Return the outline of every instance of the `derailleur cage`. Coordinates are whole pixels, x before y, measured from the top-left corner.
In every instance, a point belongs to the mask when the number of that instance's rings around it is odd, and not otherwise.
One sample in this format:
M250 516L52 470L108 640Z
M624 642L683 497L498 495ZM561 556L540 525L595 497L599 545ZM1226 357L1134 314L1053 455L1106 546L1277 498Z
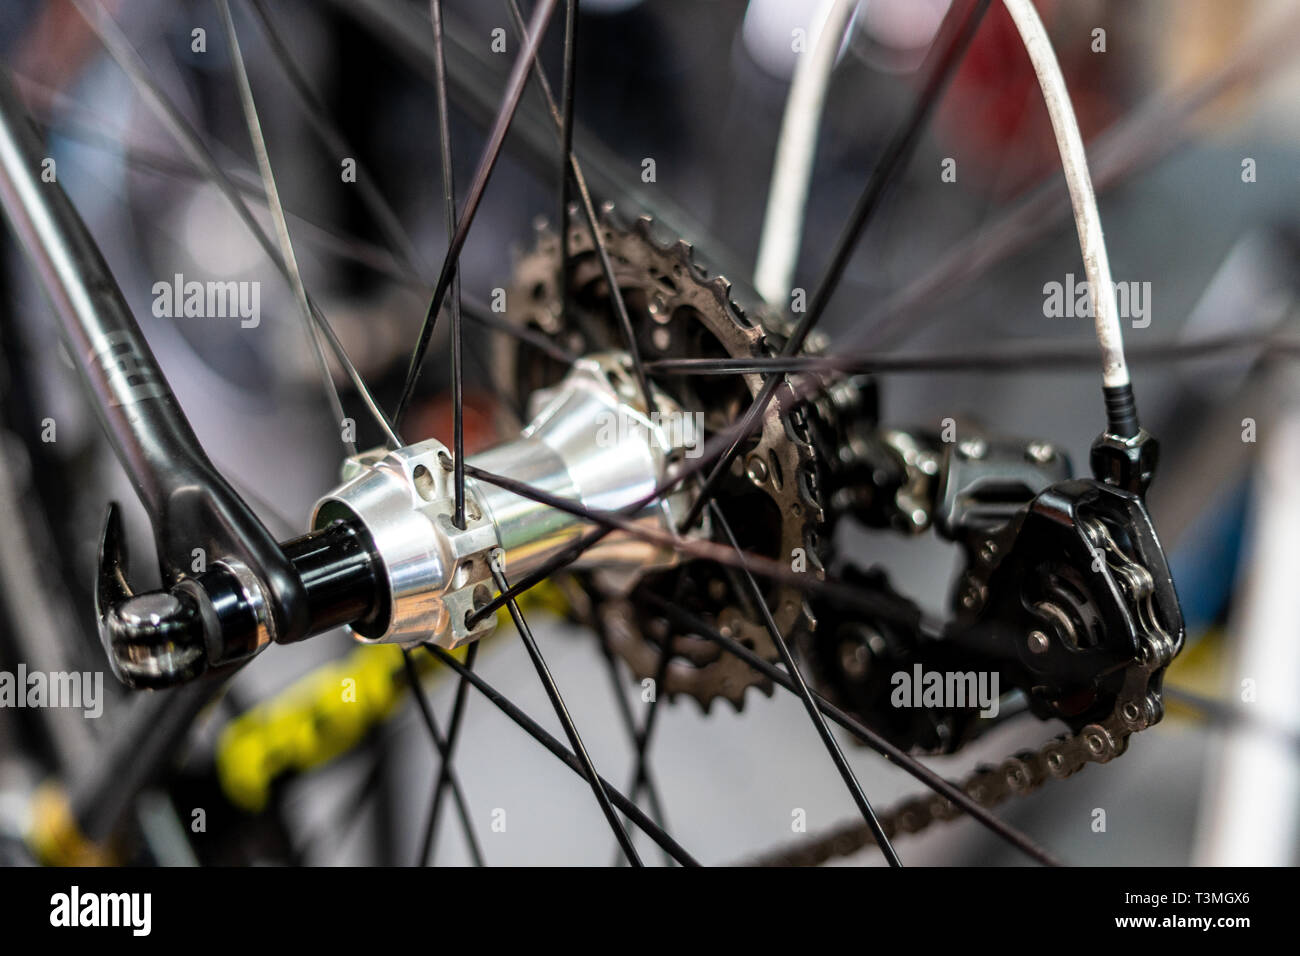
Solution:
M1075 732L1114 713L1122 698L1140 708L1143 726L1159 721L1162 711L1160 693L1163 670L1181 648L1184 633L1181 612L1168 566L1143 500L1138 495L1093 479L1075 479L1057 483L1039 493L1006 528L988 538L968 576L978 598L970 607L959 600L942 639L966 658L996 669L1007 684L1024 690L1037 717L1063 719ZM1130 670L1134 665L1150 669L1141 701L1131 701Z

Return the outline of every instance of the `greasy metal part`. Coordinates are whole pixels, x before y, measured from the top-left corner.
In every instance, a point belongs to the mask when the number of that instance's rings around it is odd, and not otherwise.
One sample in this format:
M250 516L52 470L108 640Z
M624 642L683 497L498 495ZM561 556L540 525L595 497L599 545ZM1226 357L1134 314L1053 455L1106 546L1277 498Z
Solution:
M906 477L894 494L892 502L895 514L894 526L908 534L918 534L929 528L932 520L932 490L933 480L939 470L937 457L934 452L915 440L910 434L899 430L887 430L880 434L885 446L894 451L903 462Z
M1049 443L996 438L962 427L963 440L943 442L938 434L879 428L873 421L874 409L853 408L839 393L842 383L835 383L825 396L837 406L834 416L826 413L824 399L816 400L826 445L838 449L828 483L836 517L849 515L870 528L891 528L904 535L914 535L929 527L964 547L967 562L953 589L958 610L978 609L988 598L988 584L979 570L1001 560L1008 543L997 536L1039 493L1070 476L1069 460ZM824 694L901 747L918 752L949 753L959 748L982 726L967 715L935 708L905 709L891 706L891 675L914 667L966 669L969 654L937 646L921 632L920 613L912 605L913 623L868 620L822 601L814 601L819 627L803 644ZM875 594L897 597L881 569L833 568L836 577ZM1070 618L1048 601L1037 606L1044 619L1057 620L1060 633L1069 633ZM1025 646L1035 653L1045 652L1031 634L1024 635Z
M1022 750L996 765L981 765L958 785L986 809L1034 791L1051 780L1065 779L1092 763L1103 764L1125 753L1130 737L1158 722L1163 716L1161 686L1165 669L1183 646L1183 622L1164 557L1139 497L1096 482L1072 481L1047 493L1043 505L1057 527L1066 513L1076 516L1071 524L1098 563L1089 566L1113 598L1124 627L1109 635L1111 645L1129 643L1126 658L1108 674L1096 674L1096 682L1108 682L1114 690L1101 711L1087 710L1066 718L1072 729L1034 750ZM867 826L855 821L811 839L755 858L750 865L777 866L811 866L857 852L872 840ZM926 794L906 800L879 816L888 836L918 833L936 821L956 819L961 811L942 795ZM1077 653L1077 649L1062 647L1069 641L1047 629L1031 631L1012 652L1032 668L1053 668ZM1059 542L1048 542L1047 554L1059 550ZM1038 697L1035 709L1042 717L1043 697ZM1023 566L1009 568L1013 576L1022 572ZM1122 530L1123 546L1112 529Z
M1006 524L1023 505L1048 486L1071 476L1069 459L1047 441L994 438L962 426L963 439L944 441L937 433L880 427L873 409L852 408L837 400L831 408L820 398L813 401L826 434L822 443L836 450L828 482L833 510L837 516L849 514L870 528L889 528L909 536L933 528L950 540L963 540L972 534L983 535ZM826 390L831 399L848 380L842 380Z
M478 479L466 480L466 527L456 528L452 459L445 446L433 439L387 452L372 452L347 460L344 484L317 503L312 524L319 529L340 521L362 530L374 548L386 612L350 626L359 640L414 645L429 641L450 649L489 634L496 624L490 614L471 624L466 618L491 598L495 570L524 575L573 543L589 526L579 518ZM471 457L467 463L477 471L501 474L596 511L617 511L645 497L664 478L671 462L700 438L676 424L692 421L667 395L656 392L654 413L642 411L626 354L602 353L579 359L561 383L532 396L534 416L519 438ZM678 552L619 530L585 553L574 568L587 569L607 593L627 593L647 571L677 565ZM688 488L644 507L632 520L637 527L671 534L691 498Z
M1090 461L1094 475L1098 479L1139 495L1145 494L1153 478L1159 457L1159 442L1144 429L1138 428L1134 435L1126 437L1108 430L1094 440L1090 454Z
M44 153L7 78L0 76L0 204L52 303L67 347L116 453L152 520L163 583L168 589L187 574L195 547L203 548L210 560L232 558L251 570L265 604L268 624L283 642L305 637L308 623L302 584L269 532L207 459L87 228L58 183L41 181ZM133 595L123 562L101 566L96 605L105 648L122 647L128 636L113 629L123 626L139 637L138 620L112 613ZM175 619L157 621L168 632L167 641L195 648L206 639L185 601L174 602ZM105 526L104 557L110 561L125 555L119 528L110 519ZM208 663L225 664L242 658L245 648L207 647L217 655Z
M900 748L914 752L950 752L960 743L950 717L927 708L899 708L891 706L894 674L911 672L922 630L922 615L918 607L895 592L884 572L878 568L864 570L852 565L832 569L837 579L865 593L881 596L897 603L900 612L891 619L872 620L819 601L816 606L818 628L803 641L801 649L821 694Z
M961 544L967 561L952 590L953 619L943 632L895 623L867 620L824 601L815 602L820 627L806 642L807 654L827 695L899 746L923 752L953 752L982 727L971 711L946 708L901 709L890 706L890 675L919 665L930 671L997 670L1004 686L1022 689L1040 718L1059 717L1076 725L1109 709L1133 649L1123 639L1134 629L1116 593L1150 590L1151 583L1101 573L1100 549L1113 529L1125 541L1143 542L1143 560L1160 573L1161 619L1177 620L1177 602L1163 566L1164 558L1140 499L1099 481L1068 481L1070 463L1049 442L1002 439L971 432L959 442L940 442L938 436L892 432L890 442L865 436L865 422L852 424L839 458L852 463L832 474L838 500L851 490L851 499L873 505L853 512L875 526L909 530L897 502L915 462L934 458L942 467L929 481L930 498L919 503L940 534ZM876 594L895 596L883 572L836 568L837 576Z
M748 316L732 301L730 283L700 268L687 241L660 242L647 216L624 227L607 208L600 217L616 280L626 302L642 356L648 360L678 357L756 357L777 355L789 331L781 319ZM807 411L784 400L784 388L766 412L762 427L735 462L717 499L749 550L820 574L826 551L820 470ZM771 690L768 681L706 640L678 630L634 591L629 594L600 575L582 575L579 579L592 604L592 622L639 679L656 679L664 644L673 650L659 692L692 696L706 708L720 696L740 708L748 686ZM611 296L589 233L571 208L568 238L570 257L566 270L559 270L560 236L541 225L535 248L520 259L507 295L507 318L516 325L538 331L574 353L620 347ZM646 574L639 585L714 622L768 660L776 660L776 649L744 592L723 567L698 560L685 568ZM667 374L654 377L655 385L687 408L703 411L705 435L714 434L735 420L762 389L760 374L715 380ZM517 400L556 382L566 371L559 362L511 342L502 342L497 364L499 388ZM766 584L765 598L782 633L792 637L812 627L812 612L800 591L786 583ZM568 276L568 313L558 283L560 274Z
M132 689L161 689L185 683L212 671L222 672L262 650L274 640L273 623L260 582L243 565L231 560L215 561L203 572L179 580L168 589L135 593L126 582L128 560L120 513L116 504L109 507L100 547L99 576L96 586L96 607L101 619L101 636L113 674ZM341 522L284 544L283 551L303 589L308 622L306 636L321 633L338 625L372 617L379 600L373 550L362 532Z
M1036 497L1008 527L989 540L999 547L981 550L973 566L974 580L983 598L974 608L958 601L941 643L952 647L954 658L971 667L999 670L1004 686L1021 688L1037 717L1062 719L1077 733L1085 723L1107 719L1121 700L1137 704L1146 724L1159 720L1162 670L1182 646L1182 617L1165 557L1140 497L1091 479L1077 479L1054 484ZM1142 698L1134 697L1131 674L1147 667ZM1047 647L1037 648L1027 638L1034 631L1047 636Z
M1025 504L1051 485L1071 477L1071 467L1068 458L1048 443L1038 440L1001 439L982 436L945 444L934 506L936 529L950 540L965 540L973 536L985 536L1005 526Z

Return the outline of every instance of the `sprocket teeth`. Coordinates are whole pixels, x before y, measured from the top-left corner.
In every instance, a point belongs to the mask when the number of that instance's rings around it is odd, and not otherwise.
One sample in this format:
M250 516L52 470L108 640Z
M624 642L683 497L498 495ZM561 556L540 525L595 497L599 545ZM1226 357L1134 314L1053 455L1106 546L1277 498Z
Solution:
M676 281L676 298L693 305L709 316L704 325L720 338L728 352L738 357L773 354L786 330L780 318L764 308L750 316L732 299L734 285L723 275L710 275L696 260L696 248L683 238L674 238L650 216L621 217L611 204L602 204L596 220L620 271L620 288L626 280L636 288L638 268L647 269L642 284L656 284L661 276ZM806 547L809 572L821 580L825 574L821 556L809 531L825 521L815 482L806 480L805 475L815 473L817 449L784 411L785 426L782 435L773 434L768 446L777 450L786 484L794 482L795 489L779 491L778 508L788 503L793 510L781 512L781 547ZM756 687L768 698L776 691L773 683L735 657L729 666L721 659L698 665L701 669L721 668L707 673L669 675L660 691L673 703L682 693L696 701L705 716L711 713L715 700L726 699L737 714L743 712L749 687ZM796 641L817 623L806 595L795 589L775 595L780 609L779 622L789 640ZM644 647L654 641L636 626L628 637L610 644L639 680L654 675L657 657ZM569 211L581 219L573 223L570 250L573 255L589 256L595 248L589 224L575 205ZM765 657L775 657L775 649L767 646L765 633L756 622L746 621L743 636L754 639L749 645ZM553 255L558 255L558 238L553 230L540 230ZM610 601L610 595L591 595L596 602ZM546 295L554 297L558 291L548 285ZM564 331L562 322L550 335ZM507 360L502 369L516 369Z
M620 227L614 203L606 201L598 205L595 210L596 216L596 223L603 230L614 230Z

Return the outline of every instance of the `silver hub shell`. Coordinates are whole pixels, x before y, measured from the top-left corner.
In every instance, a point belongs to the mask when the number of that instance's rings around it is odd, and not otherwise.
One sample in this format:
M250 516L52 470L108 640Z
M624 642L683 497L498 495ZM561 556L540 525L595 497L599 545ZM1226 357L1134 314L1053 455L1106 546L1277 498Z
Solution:
M491 562L513 581L534 569L593 527L592 523L481 480L466 477L466 528L454 526L453 458L443 443L430 439L394 450L368 452L346 460L342 485L316 503L312 521L314 529L345 519L363 525L381 562L387 585L388 608L372 623L352 626L360 641L411 644L429 641L451 649L489 634L496 624L491 614L469 626L465 618L496 592ZM622 353L604 353L581 359L561 382L532 396L533 420L517 439L468 458L469 464L598 511L618 512L649 496L676 459L699 448L697 420L656 391L654 412L647 415ZM627 592L646 569L670 567L679 559L673 548L618 530L587 551L572 567L595 569L605 587ZM671 535L690 504L689 492L681 490L626 517L640 527Z

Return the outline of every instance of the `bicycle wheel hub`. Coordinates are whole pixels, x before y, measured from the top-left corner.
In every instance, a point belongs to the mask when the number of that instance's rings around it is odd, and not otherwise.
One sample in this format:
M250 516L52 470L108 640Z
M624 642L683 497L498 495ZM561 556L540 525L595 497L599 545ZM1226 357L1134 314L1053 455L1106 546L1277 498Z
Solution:
M590 525L573 515L493 484L481 475L500 475L590 510L625 513L635 527L670 535L690 504L686 490L638 508L638 502L651 497L673 462L699 448L697 420L657 389L649 415L629 371L630 359L618 353L602 353L580 360L560 384L533 394L532 421L517 439L470 457L466 463L477 476L465 480L465 527L456 527L452 454L433 438L391 451L372 451L350 458L344 466L345 483L316 503L312 526L319 530L341 520L365 531L380 565L381 599L371 617L351 623L350 629L362 641L410 643L430 641L452 649L492 632L496 616L472 617L495 593L494 570L515 580L576 541ZM618 530L584 553L574 567L593 569L609 588L629 590L644 569L672 566L679 558L673 549Z

